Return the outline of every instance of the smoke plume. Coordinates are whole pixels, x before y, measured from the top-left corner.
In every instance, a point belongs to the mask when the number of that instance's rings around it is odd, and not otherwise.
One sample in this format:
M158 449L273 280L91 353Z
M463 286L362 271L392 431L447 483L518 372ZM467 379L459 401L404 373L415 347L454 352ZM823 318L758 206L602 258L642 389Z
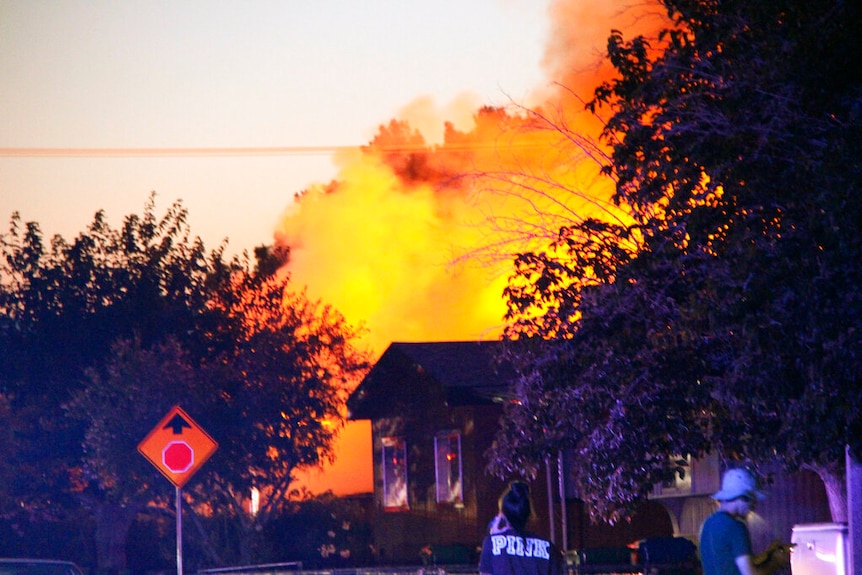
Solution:
M620 29L629 37L656 27L658 11L654 4L632 6L616 0L570 0L553 3L549 15L552 25L543 63L549 82L536 88L529 102L509 102L498 108L479 107L468 94L441 108L427 96L406 104L398 117L380 125L376 137L363 148L340 154L336 159L339 170L335 181L309 186L285 211L275 241L291 248L290 270L294 285L307 286L310 295L333 305L354 325L367 329L367 344L374 354L381 354L391 341L442 341L498 338L506 309L502 294L514 253L548 244L561 226L587 216L619 217L608 204L613 182L598 173L606 151L597 143L603 122L583 110L595 87L612 73L603 55L609 30Z

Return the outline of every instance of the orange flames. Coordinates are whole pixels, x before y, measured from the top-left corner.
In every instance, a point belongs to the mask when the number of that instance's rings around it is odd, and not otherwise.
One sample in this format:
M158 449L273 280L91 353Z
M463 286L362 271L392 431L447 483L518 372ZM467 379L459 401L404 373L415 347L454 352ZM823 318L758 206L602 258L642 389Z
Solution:
M368 331L368 346L379 355L391 341L435 341L496 338L500 335L505 307L502 295L511 253L554 234L562 223L605 209L611 183L597 176L598 148L591 147L602 124L586 113L579 96L588 99L597 83L611 72L601 56L610 29L619 28L633 34L655 19L644 19L647 8L627 9L619 2L573 0L556 2L550 12L553 34L546 50L544 67L555 83L534 93L535 104L510 103L506 111L477 109L467 95L439 111L427 96L406 105L399 119L381 127L370 147L340 154L336 161L340 170L334 182L313 186L285 212L275 240L292 248L290 268L294 285L308 285L309 294L335 306L354 325L363 325ZM549 129L548 121L565 130Z
M556 1L549 14L553 23L543 65L552 83L535 91L530 103L509 102L505 109L477 108L467 95L440 111L428 97L419 98L402 109L399 119L382 126L369 146L337 156L338 176L332 183L312 186L286 210L276 235L277 243L291 247L290 271L294 285L307 285L309 294L335 306L351 324L368 329L367 346L377 356L393 341L439 341L498 338L506 306L502 296L513 253L547 243L564 223L590 215L620 217L607 206L613 183L598 174L605 150L595 145L602 123L584 111L584 100L611 71L603 56L610 29L622 29L628 38L656 26L659 6L626 8L622 0Z

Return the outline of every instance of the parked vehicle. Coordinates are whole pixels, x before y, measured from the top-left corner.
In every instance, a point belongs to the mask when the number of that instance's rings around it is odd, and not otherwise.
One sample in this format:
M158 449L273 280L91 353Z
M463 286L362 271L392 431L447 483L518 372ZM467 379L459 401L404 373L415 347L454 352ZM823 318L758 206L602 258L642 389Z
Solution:
M73 562L67 561L40 559L16 558L0 558L0 575L83 575L82 569Z

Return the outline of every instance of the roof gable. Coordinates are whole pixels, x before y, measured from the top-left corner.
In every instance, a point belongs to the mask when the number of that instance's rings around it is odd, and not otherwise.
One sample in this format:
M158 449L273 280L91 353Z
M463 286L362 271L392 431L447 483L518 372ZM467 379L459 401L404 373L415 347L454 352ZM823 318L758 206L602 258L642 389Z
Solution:
M505 341L459 341L455 342L392 343L350 397L348 403L351 419L367 419L390 415L418 402L438 400L454 406L488 404L510 395L516 376L510 365L499 361Z

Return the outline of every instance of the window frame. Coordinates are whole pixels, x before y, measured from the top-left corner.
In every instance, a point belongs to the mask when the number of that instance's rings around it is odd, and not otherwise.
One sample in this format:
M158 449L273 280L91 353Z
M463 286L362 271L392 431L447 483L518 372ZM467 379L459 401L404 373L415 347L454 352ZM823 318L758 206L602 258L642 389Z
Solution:
M446 430L434 434L435 489L435 495L437 504L450 505L457 507L464 507L463 455L461 434L459 430Z
M400 511L409 509L409 481L407 465L407 451L404 437L399 436L381 437L381 446L382 466L381 470L382 484L382 502L384 511Z

